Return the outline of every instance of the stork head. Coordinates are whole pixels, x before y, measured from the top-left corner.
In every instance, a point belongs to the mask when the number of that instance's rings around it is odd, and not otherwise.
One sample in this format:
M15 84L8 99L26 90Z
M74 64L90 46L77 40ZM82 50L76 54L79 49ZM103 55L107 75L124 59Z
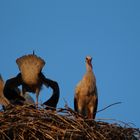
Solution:
M86 59L86 64L88 64L92 69L92 57L91 56L87 56Z

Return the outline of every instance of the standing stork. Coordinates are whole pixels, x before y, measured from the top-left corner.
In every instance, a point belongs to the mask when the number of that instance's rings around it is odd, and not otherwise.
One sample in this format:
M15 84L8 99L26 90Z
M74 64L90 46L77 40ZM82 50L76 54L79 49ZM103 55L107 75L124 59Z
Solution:
M96 79L92 69L92 58L89 56L87 56L86 59L86 73L83 77L83 78L78 84L76 87L75 92L74 101L74 105L75 111L83 115L83 116L87 116L89 120L90 119L95 119L97 109L98 101L98 97L96 83Z

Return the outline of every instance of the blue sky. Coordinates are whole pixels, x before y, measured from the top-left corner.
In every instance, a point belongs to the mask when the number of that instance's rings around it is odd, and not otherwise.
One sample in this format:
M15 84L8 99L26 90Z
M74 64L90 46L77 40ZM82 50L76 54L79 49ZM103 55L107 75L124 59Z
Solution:
M140 47L140 14L139 1L121 0L114 1L110 0L101 0L97 1L93 0L85 1L81 0L73 1L64 0L56 1L52 1L44 0L40 1L34 0L26 1L28 0L21 1L17 0L9 1L0 1L0 72L5 80L16 75L19 71L15 61L19 57L26 54L30 54L34 50L37 55L42 57L46 62L43 72L46 76L58 82L60 86L61 94L58 107L64 107L66 101L71 108L73 108L73 104L74 90L76 85L85 73L85 57L90 54L93 58L93 69L96 76L99 98L99 103L98 110L116 102L121 101L122 103L97 114L97 119L100 118L114 119L123 121L127 123L134 123L136 127L140 127L140 108L139 110L140 102L139 103L140 95ZM40 96L40 102L42 102L49 98L51 94L51 90L49 90L44 87Z

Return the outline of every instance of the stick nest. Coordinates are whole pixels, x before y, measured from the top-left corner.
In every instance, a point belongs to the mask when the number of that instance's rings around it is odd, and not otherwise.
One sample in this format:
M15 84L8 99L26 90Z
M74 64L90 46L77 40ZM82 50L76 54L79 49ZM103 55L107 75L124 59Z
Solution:
M56 111L41 109L42 108L36 109L35 108L25 105L27 106L15 106L8 109L4 112L0 111L0 140L136 140L140 139L140 130L135 128L129 127L126 125L123 126L118 123L115 123L111 124L103 121L99 121L89 120L79 115L71 109L70 108L58 109Z

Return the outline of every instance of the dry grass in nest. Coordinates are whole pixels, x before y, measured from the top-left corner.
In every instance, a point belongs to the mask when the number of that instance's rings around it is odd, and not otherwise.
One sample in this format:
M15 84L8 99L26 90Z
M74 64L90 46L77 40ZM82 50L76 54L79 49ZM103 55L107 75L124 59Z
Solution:
M114 124L107 123L103 121L97 121L85 119L83 118L71 109L69 108L62 109L58 109L55 111L48 110L42 109L36 109L29 106L15 106L14 108L10 108L5 111L0 113L0 140L136 140L140 139L140 130L135 128L127 127L123 126L123 127L119 124L118 123Z

